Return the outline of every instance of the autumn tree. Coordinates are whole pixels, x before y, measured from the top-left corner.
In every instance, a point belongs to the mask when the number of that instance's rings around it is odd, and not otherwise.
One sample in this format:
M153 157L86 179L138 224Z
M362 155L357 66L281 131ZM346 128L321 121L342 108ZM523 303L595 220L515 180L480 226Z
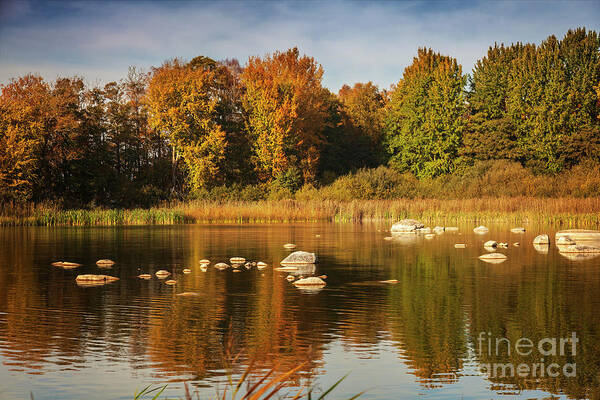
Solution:
M385 132L390 158L390 165L402 171L410 170L420 177L429 177L454 171L464 127L465 99L463 90L466 80L462 73L462 68L453 58L422 48L414 59L412 64L405 69L403 76L391 93L385 120Z
M216 63L209 59L197 58L188 63L184 63L177 59L167 62L153 71L146 99L150 114L150 125L161 132L168 140L173 149L174 169L179 158L184 161L190 190L195 191L223 182L223 171L227 146L226 134L218 118L218 112L223 103L218 95L219 87L217 80L218 76Z
M379 91L378 87L370 82L365 83L357 83L352 87L345 85L338 91L338 96L341 102L341 111L343 116L345 129L352 130L355 136L357 141L364 143L362 148L364 153L362 157L363 163L360 167L371 166L375 166L382 161L384 152L382 147L383 137L383 121L385 100L383 94Z
M267 181L289 175L301 175L304 182L314 181L318 169L323 143L323 132L328 113L327 93L321 84L323 72L322 67L311 57L301 56L297 47L283 52L276 52L263 58L251 57L242 74L242 82L244 86L243 105L247 117L246 129L252 144L255 165L260 180Z
M47 122L45 117L47 101L51 88L38 76L28 75L13 81L2 89L0 100L0 197L2 201L23 201L31 199L39 183L39 152Z

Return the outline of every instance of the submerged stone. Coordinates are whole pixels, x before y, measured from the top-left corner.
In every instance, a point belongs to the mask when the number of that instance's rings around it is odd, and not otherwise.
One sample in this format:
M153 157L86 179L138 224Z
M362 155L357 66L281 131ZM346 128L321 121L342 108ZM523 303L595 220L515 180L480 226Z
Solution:
M462 243L458 243L453 246L456 248L466 248L466 244Z
M296 245L291 243L286 243L288 244L284 244L283 247L287 249L292 249L296 248Z
M214 265L214 267L220 270L222 270L226 269L230 267L228 264L224 263L218 263Z
M196 297L200 295L199 293L193 292L181 292L183 293L178 293L177 296L186 297Z
M147 280L151 279L152 276L149 274L141 274L137 276L139 277L138 278Z
M525 232L525 228L521 227L515 227L517 228L512 228L510 231L513 233L523 233Z

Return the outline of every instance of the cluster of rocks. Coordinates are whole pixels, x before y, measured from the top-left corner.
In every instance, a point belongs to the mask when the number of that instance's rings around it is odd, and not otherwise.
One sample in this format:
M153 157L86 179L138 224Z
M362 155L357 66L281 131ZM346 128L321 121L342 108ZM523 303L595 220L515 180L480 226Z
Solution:
M561 255L574 260L588 259L593 257L600 256L600 231L594 230L572 229L557 232L555 238L556 245ZM402 242L407 235L424 234L425 239L431 239L445 231L458 230L456 227L436 227L432 229L425 226L422 222L412 219L404 219L393 224L390 230L393 236L383 238L386 240L395 240L397 235ZM484 249L490 252L479 257L483 261L494 263L500 263L507 259L507 255L497 252L498 249L506 249L510 246L508 242L498 242L493 240L489 240L484 243ZM533 245L536 250L541 253L547 253L550 245L550 237L546 234L540 234L533 239ZM490 229L482 225L473 229L473 232L480 235L487 234ZM515 227L510 229L510 233L521 234L525 233L526 229L522 227ZM460 249L468 247L465 243L456 243L453 247ZM514 242L513 246L517 247L520 246L520 242Z

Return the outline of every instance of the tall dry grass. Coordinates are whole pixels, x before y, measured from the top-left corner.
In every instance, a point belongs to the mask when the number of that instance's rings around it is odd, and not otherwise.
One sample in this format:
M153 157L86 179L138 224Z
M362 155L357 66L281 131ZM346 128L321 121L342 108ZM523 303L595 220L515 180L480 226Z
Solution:
M357 222L383 220L390 221L406 218L413 218L440 223L465 222L506 222L541 223L562 226L577 226L600 227L600 198L557 198L511 197L493 198L487 197L470 199L406 199L384 200L353 200L349 201L327 200L231 201L198 201L172 204L161 208L121 210L65 210L41 208L32 209L30 215L22 211L13 215L3 215L0 219L0 225L81 226L118 225L166 225L192 223L272 223L329 221L348 222Z

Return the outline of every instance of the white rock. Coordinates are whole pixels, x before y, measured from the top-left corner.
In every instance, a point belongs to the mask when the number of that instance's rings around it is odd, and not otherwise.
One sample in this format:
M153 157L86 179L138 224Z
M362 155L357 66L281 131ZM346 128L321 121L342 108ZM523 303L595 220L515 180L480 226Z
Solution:
M586 241L596 241L600 242L600 231L596 230L572 229L568 230L564 230L560 231L555 234L555 238L557 242L560 237L566 236L578 243Z
M547 234L543 234L536 236L533 241L533 244L544 245L549 245L549 238Z
M521 227L515 227L517 228L512 228L510 231L513 233L523 233L525 232L525 228Z
M297 251L288 255L285 259L281 261L280 265L301 264L312 264L316 263L316 254L302 251Z
M412 219L404 219L393 224L391 228L391 233L400 232L413 232L424 227L424 224L419 221Z
M101 259L96 262L96 264L99 266L108 267L106 266L111 266L115 264L115 262L109 259Z
M242 264L246 262L245 258L241 257L233 257L229 259L232 264Z
M160 270L155 273L155 275L159 278L165 278L167 277L172 274L168 271L164 270Z
M491 240L484 243L484 247L489 248L496 248L498 245L499 244L495 241Z
M450 232L454 232L459 230L459 228L457 227L450 226L452 227L444 227L445 231Z
M326 282L320 278L318 277L310 277L306 278L300 279L292 283L296 286L302 287L305 286L325 286Z
M489 229L486 227L482 225L483 226L479 226L473 229L474 232L478 234L483 234L489 232Z
M436 234L440 234L444 232L444 227L439 226L435 226L433 230Z
M431 233L431 228L429 227L425 227L423 228L417 229L418 233L424 234L428 234Z
M488 263L497 264L501 263L505 261L506 261L507 257L506 255L499 253L488 253L490 254L486 254L479 256L480 260Z
M556 239L556 245L575 245L576 243L575 241L568 236L557 236Z
M216 268L222 270L226 269L230 267L228 264L224 263L218 263L213 266Z
M456 248L465 248L467 247L466 244L460 243L458 243L453 246Z
M259 261L256 265L259 270L262 269L266 268L268 265L266 263Z
M434 238L435 238L436 235L434 234L428 234L424 235L424 238L430 240Z
M587 254L594 253L600 253L600 247L582 245L576 244L578 245L574 245L566 246L566 248L560 250L561 253L589 253Z

